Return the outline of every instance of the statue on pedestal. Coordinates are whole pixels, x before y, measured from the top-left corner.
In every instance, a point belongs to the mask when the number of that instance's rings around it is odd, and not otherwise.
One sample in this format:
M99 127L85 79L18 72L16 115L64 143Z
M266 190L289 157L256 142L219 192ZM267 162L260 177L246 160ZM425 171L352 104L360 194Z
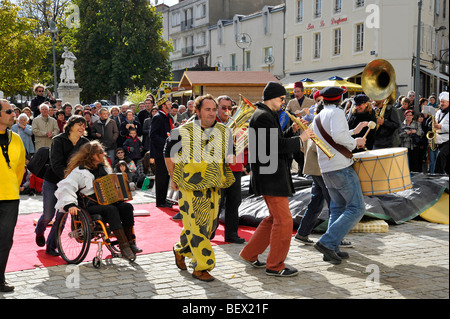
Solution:
M61 67L62 71L61 70L60 83L63 84L75 84L74 63L77 59L73 53L69 51L67 47L64 47L64 52L62 55L63 60L64 58L64 63Z

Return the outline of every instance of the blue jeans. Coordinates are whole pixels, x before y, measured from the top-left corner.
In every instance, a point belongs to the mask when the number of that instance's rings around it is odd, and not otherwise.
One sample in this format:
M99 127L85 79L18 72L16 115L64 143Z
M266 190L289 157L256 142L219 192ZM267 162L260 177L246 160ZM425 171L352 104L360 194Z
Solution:
M324 201L325 199L329 208L330 206L330 197L327 189L323 179L321 175L317 176L312 175L313 183L312 182L311 195L310 202L309 202L305 213L302 219L299 227L297 231L297 234L304 237L310 235L316 224L318 217L322 211Z
M436 160L438 155L439 150L437 149L434 151L430 150L429 153L429 173L434 175L435 169Z
M365 205L358 177L352 166L339 170L321 174L329 192L331 200L330 209L330 217L327 231L319 240L325 247L338 252L341 241L348 233L361 219L365 212Z
M55 214L55 207L57 200L54 194L57 188L57 185L44 179L42 188L43 204L43 212L37 223L35 230L36 235L39 236L44 235L46 228L53 218Z

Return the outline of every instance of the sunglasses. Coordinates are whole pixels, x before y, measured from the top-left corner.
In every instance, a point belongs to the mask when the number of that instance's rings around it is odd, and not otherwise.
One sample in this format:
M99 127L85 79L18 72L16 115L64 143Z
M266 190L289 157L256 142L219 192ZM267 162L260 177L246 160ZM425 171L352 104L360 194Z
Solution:
M9 109L5 110L1 110L0 112L4 112L9 115L11 115L14 111L12 109Z

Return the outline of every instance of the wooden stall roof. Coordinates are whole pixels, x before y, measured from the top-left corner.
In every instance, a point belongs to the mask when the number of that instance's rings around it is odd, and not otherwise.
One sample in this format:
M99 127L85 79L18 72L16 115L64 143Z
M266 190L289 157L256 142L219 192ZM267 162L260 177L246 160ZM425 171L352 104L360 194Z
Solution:
M250 86L263 87L270 81L275 81L280 83L280 81L270 73L266 71L185 71L180 81L179 87L190 86Z

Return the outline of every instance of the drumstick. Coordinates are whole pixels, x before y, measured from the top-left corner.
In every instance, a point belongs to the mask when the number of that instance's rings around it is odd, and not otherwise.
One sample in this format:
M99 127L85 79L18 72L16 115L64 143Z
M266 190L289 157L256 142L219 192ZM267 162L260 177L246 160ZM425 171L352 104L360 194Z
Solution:
M370 130L375 128L376 127L376 123L372 121L371 120L368 124L368 129L363 137L364 138L366 138Z
M371 120L368 124L368 129L363 137L365 140L370 130L375 128L376 127L376 123L372 121ZM366 146L364 149L368 150L367 149ZM360 148L359 146L358 148Z

